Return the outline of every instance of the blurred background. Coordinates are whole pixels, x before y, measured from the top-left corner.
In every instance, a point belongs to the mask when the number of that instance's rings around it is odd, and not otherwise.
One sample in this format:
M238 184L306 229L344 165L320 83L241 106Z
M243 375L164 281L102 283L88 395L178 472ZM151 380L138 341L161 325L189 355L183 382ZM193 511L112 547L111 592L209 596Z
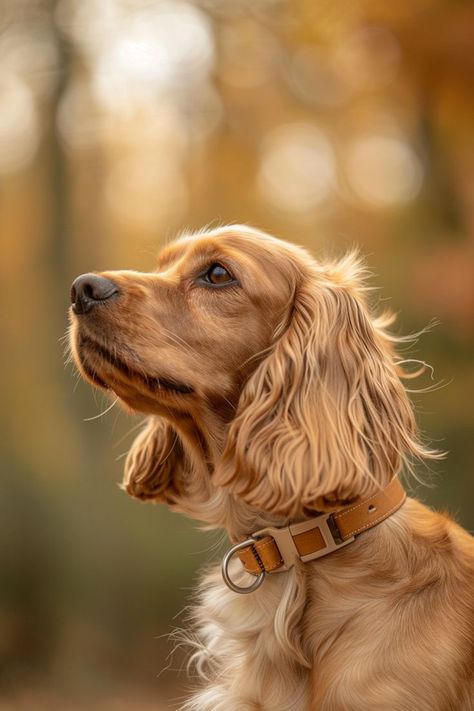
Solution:
M200 533L195 525L163 508L131 501L118 488L124 457L140 420L119 412L117 406L101 416L111 402L80 381L64 357L69 285L83 271L123 268L151 270L159 247L181 230L233 221L247 222L310 248L316 255L337 254L358 244L374 273L381 303L400 312L398 333L418 331L436 318L439 322L410 352L435 367L415 386L435 391L412 394L424 432L450 456L432 469L435 488L417 487L423 501L446 509L468 528L474 525L473 429L474 185L474 4L439 0L386 3L369 0L201 0L2 0L0 7L0 273L2 432L0 520L0 709L145 711L175 708L188 685L180 654L168 659L172 645L165 635L182 622L181 612L200 565L216 557L214 535ZM173 551L162 542L173 537Z

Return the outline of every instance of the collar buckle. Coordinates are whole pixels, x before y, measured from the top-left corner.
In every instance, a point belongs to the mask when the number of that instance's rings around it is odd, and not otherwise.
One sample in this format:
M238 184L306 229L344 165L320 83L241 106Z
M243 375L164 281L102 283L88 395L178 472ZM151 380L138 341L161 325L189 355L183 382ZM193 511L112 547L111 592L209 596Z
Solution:
M307 562L324 556L349 544L354 541L355 537L353 536L344 540L341 539L337 540L332 530L338 530L332 518L332 514L322 514L312 519L298 523L292 524L284 528L270 527L266 527L253 534L254 538L260 538L266 536L270 536L274 539L280 553L283 563L277 572L287 570L293 566L297 560ZM300 554L295 544L294 537L317 528L325 545L319 549L304 555ZM329 526L331 522L333 526L333 529Z

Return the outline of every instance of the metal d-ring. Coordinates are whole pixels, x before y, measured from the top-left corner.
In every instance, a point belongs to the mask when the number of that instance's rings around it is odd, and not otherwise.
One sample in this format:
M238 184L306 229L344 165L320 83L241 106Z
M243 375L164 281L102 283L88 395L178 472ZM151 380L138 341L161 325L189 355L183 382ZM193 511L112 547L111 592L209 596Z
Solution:
M229 588L235 592L241 594L245 594L250 593L258 589L263 582L265 575L265 571L262 571L251 585L247 587L243 587L238 585L233 582L229 575L228 566L233 556L240 550L256 543L257 539L251 537L244 541L236 544L230 548L224 556L222 561L221 570L224 581Z

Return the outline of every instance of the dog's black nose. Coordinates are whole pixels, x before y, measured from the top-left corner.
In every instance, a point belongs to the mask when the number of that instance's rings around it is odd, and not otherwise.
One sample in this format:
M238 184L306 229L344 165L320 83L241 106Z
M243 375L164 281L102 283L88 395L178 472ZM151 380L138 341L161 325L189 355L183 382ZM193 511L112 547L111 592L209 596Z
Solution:
M119 289L115 283L104 277L92 273L88 273L80 276L75 279L71 287L71 301L73 311L78 314L84 314L91 310L97 304L105 301L119 293Z

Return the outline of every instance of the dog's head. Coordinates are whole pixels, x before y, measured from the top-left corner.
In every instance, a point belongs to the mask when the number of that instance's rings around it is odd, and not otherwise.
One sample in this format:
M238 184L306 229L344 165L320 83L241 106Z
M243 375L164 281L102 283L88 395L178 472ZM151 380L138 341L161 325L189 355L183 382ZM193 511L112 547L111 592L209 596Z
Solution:
M430 455L417 441L414 415L401 379L402 373L393 348L393 339L384 331L389 320L372 316L367 305L363 269L354 254L334 263L319 264L303 250L250 228L228 227L182 238L162 251L156 271L149 273L122 271L80 276L72 287L72 351L81 373L97 387L111 389L129 408L151 415L146 428L136 440L127 459L125 485L129 493L145 498L174 500L187 494L178 480L182 469L191 477L194 463L200 459L206 466L210 486L229 489L233 495L260 510L288 517L301 517L315 510L331 510L367 494L397 473L406 457Z

